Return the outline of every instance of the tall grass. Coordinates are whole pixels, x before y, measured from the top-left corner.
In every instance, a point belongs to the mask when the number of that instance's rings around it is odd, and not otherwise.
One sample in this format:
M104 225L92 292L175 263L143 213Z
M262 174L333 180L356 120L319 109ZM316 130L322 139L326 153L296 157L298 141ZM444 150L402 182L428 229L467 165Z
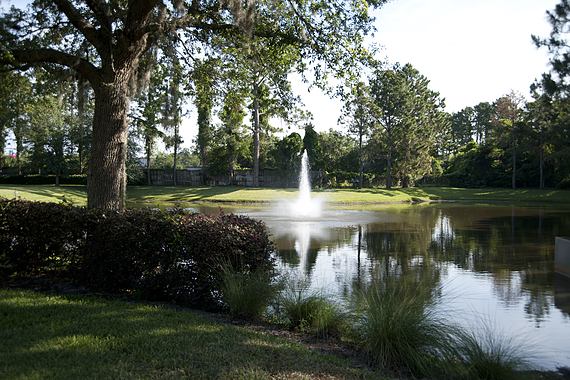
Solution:
M279 284L274 281L274 273L260 269L246 273L237 271L228 263L220 263L223 281L221 285L222 299L231 314L237 317L249 319L256 319L260 317L275 297L279 289Z
M499 380L520 379L522 371L535 370L528 359L533 356L532 350L520 344L513 335L499 332L493 327L491 322L479 317L479 323L468 330L464 330L457 337L456 349L459 358L464 365L465 377L469 379L478 379Z
M433 378L502 380L519 379L527 371L535 370L528 359L532 357L532 350L522 346L510 335L498 333L490 322L479 316L476 324L467 328L462 327L449 322L447 314L441 309L440 296L442 292L442 285L416 281L413 277L390 275L379 276L374 274L372 281L367 285L355 291L355 301L353 306L354 320L352 333L372 362L379 366L397 369L406 369L418 376Z
M375 364L383 367L404 368L420 376L432 375L445 362L439 359L452 356L451 350L454 330L443 317L438 314L436 307L437 299L434 295L434 288L422 282L415 282L401 276L385 276L375 278L371 283L356 292L354 334L362 344L364 350Z
M324 336L332 334L337 334L343 331L345 327L345 314L339 304L333 301L322 292L311 290L303 283L289 283L279 295L277 308L281 318L289 328L295 328L309 331L318 336Z

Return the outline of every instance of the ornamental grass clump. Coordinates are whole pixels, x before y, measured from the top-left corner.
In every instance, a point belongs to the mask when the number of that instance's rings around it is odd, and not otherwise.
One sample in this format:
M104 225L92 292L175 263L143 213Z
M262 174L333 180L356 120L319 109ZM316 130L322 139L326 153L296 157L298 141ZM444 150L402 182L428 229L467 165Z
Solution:
M406 369L419 376L434 376L445 372L446 359L453 356L452 352L454 331L437 312L436 289L421 282L416 282L403 276L386 276L373 279L370 284L358 290L355 295L353 332L356 340L360 342L364 351L374 364L382 367Z
M278 292L278 284L274 282L275 275L275 271L269 271L263 268L258 268L252 271L240 271L226 261L220 264L221 278L222 278L220 287L222 296L222 302L232 315L237 317L249 319L256 319L260 317L267 308Z
M278 302L278 309L282 319L289 328L305 330L313 333L318 336L324 336L339 333L345 328L345 313L338 304L327 297L322 292L309 290L304 284L297 286L290 283L280 294Z
M529 359L534 356L531 349L517 341L512 334L498 333L496 328L492 328L491 324L483 319L479 319L479 323L461 334L458 334L456 348L459 357L464 366L465 378L474 380L478 379L499 380L519 379L521 375L521 371L528 371L535 370Z

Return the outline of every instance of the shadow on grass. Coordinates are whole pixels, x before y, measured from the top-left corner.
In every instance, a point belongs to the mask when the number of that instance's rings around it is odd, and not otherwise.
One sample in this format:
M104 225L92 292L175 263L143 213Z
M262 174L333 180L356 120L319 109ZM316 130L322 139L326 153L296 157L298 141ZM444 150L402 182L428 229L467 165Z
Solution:
M159 186L133 186L128 188L127 193L128 200L157 200L155 199L174 201L178 200L183 201L202 201L220 195L227 195L248 189L234 186L220 187L193 187L171 186L157 187Z
M57 187L54 185L0 185L0 195L10 199L15 197L16 193L20 197L25 199L57 202L62 201L64 197L77 203L85 203L87 199L86 186L78 185L64 185Z
M173 202L177 201L196 202L204 201L217 202L273 202L280 199L284 196L296 193L298 189L281 189L255 188L232 186L208 187L195 187L167 186L163 187L149 186L139 186L135 187L129 187L127 191L127 201L166 201Z
M4 378L83 379L95 378L150 379L186 378L197 379L246 378L267 378L275 374L303 374L307 379L317 374L341 375L337 378L353 378L349 370L306 353L299 347L273 337L261 335L232 326L215 324L187 312L89 297L56 297L29 292L0 290L0 342L0 362Z

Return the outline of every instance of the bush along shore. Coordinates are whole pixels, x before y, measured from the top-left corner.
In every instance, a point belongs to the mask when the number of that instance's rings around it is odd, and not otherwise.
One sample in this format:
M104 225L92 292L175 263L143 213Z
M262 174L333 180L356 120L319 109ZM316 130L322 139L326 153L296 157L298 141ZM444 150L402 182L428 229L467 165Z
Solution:
M184 303L201 309L216 309L221 307L222 265L229 266L237 273L264 272L270 277L274 272L273 246L264 224L247 217L223 214L216 215L188 214L178 208L165 211L148 209L132 210L120 213L82 208L62 204L0 199L0 270L2 274L50 272L88 287L109 292L131 292L150 299Z
M144 209L115 213L75 207L65 203L60 204L0 199L0 274L5 284L21 276L38 275L72 283L99 292L129 295L129 299L154 300L205 310L223 312L236 318L270 322L275 326L329 339L353 349L368 367L356 370L344 361L336 369L309 360L306 352L287 357L286 351L269 349L239 356L244 368L226 361L206 366L188 359L186 352L206 360L209 351L213 358L236 354L231 346L232 339L268 347L274 344L240 336L224 328L216 334L204 334L209 343L190 348L177 340L144 350L157 351L155 359L143 355L124 357L124 352L133 349L122 342L123 333L114 330L114 321L133 318L141 323L140 329L147 331L178 330L187 322L201 331L210 329L193 320L170 326L171 316L151 318L141 311L135 312L139 317L122 315L132 313L132 303L125 303L124 311L113 303L112 318L98 318L96 331L88 331L89 324L66 332L45 329L79 317L65 314L84 313L79 318L94 318L100 311L91 306L95 302L80 298L53 298L2 290L0 300L2 339L10 342L8 351L0 351L5 370L13 371L17 378L26 378L20 365L23 354L28 360L35 348L16 339L23 334L33 341L40 335L52 344L46 351L53 352L61 339L76 339L65 344L67 356L76 356L85 348L97 353L114 352L110 347L119 347L121 365L116 368L98 368L102 378L238 378L242 379L283 378L379 379L397 372L399 378L476 379L564 379L564 368L559 373L538 371L529 360L531 353L510 340L449 325L437 311L439 289L403 275L390 276L379 271L368 283L353 290L348 302L341 303L278 276L275 270L274 249L264 224L246 217L222 214L212 216L186 213L179 209L165 211ZM43 378L60 378L67 369L63 366L51 374L38 375ZM36 314L29 316L31 305L41 305ZM138 369L139 365L149 370L143 376ZM159 321L147 326L141 319ZM135 341L135 332L123 338ZM187 326L189 335L199 333ZM31 322L36 317L42 324ZM287 366L296 370L283 371ZM180 334L169 334L169 339ZM307 368L298 368L302 362Z

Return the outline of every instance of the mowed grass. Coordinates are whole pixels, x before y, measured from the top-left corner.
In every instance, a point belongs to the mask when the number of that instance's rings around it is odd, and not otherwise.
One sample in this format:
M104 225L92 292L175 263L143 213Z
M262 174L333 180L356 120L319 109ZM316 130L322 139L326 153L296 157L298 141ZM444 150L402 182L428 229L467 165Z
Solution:
M87 199L86 186L78 185L66 185L57 187L54 185L20 185L2 184L0 187L0 197L4 197L9 199L20 198L28 200L48 202L60 202L65 199L80 204L87 203Z
M381 375L353 368L346 362L330 355L318 354L296 343L229 325L215 323L184 310L180 311L158 307L91 297L46 295L29 291L0 289L0 371L3 379L300 379L384 379Z
M367 189L315 189L312 193L314 197L320 197L324 202L333 205L374 204L453 200L486 201L546 202L563 203L570 203L570 190L506 189L471 189L436 187L427 188ZM241 203L273 203L283 199L294 199L298 193L296 189L287 189L251 188L230 186L226 187L218 187L130 186L127 191L127 202L152 202L156 203L167 202L199 202L222 203L232 202ZM87 199L85 186L66 186L56 187L52 185L0 185L0 196L8 198L20 197L24 199L43 201L59 202L65 199L70 200L76 204L85 204Z

